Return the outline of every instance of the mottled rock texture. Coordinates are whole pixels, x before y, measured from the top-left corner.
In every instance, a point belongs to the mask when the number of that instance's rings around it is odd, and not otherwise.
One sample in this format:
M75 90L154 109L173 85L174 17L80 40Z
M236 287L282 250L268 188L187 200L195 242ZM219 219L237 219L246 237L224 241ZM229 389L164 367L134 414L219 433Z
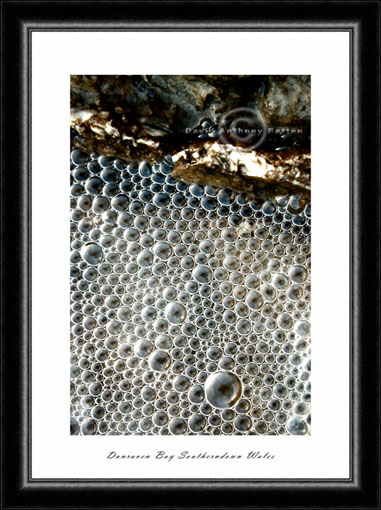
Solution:
M308 201L310 194L310 168L311 164L309 151L302 149L290 149L279 152L242 151L234 147L216 142L206 142L201 150L190 147L174 155L173 158L176 163L172 176L189 183L194 182L213 185L256 193L260 197L269 197L293 194L298 194Z
M256 191L265 195L283 192L308 195L310 188L310 163L309 158L311 101L309 76L183 76L179 75L125 76L81 76L71 76L71 149L79 147L90 153L95 152L130 160L145 160L152 163L169 153L176 158L175 175L184 176L189 180L200 180L202 175L213 174L215 183L219 180L229 187ZM260 132L254 137L229 135L221 137L222 130L232 127L266 129L263 137ZM234 117L227 117L230 111L238 112L234 123ZM249 120L251 110L260 116ZM235 160L228 160L233 153ZM254 169L262 167L259 173Z

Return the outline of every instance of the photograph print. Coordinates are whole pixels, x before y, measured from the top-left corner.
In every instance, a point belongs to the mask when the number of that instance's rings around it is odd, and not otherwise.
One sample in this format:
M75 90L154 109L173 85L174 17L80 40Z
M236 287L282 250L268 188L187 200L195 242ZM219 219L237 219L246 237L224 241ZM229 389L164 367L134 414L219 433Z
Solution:
M311 156L310 151L311 79L305 75L71 75L70 96L70 242L70 347L70 434L76 435L311 435L311 307Z

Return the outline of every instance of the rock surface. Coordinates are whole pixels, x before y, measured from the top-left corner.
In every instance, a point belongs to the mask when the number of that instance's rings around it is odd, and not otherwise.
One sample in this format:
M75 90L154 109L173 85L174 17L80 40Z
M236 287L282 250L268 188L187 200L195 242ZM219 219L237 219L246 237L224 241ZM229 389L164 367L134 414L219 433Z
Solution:
M261 197L269 197L293 194L301 195L304 199L308 199L310 194L310 153L304 149L290 149L275 153L256 151L245 152L234 147L216 142L206 142L201 151L197 148L188 148L174 155L175 166L172 176L189 183L196 182L234 189L242 191L252 192Z
M210 175L214 183L241 190L256 191L261 195L292 193L308 196L310 191L310 76L157 76L103 76L71 76L71 149L80 148L89 153L95 152L131 161L145 160L152 163L170 153L176 161L174 175L185 180L207 182Z

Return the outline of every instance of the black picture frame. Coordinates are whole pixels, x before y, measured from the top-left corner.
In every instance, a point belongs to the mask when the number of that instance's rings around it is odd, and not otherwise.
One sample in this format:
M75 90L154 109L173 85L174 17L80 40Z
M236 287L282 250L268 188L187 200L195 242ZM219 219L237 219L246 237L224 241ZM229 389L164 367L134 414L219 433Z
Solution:
M1 41L2 45L1 229L2 393L2 486L1 509L26 508L185 508L380 508L380 388L379 383L380 301L379 297L380 224L379 137L380 1L229 1L190 2L38 1L2 1ZM276 479L187 480L183 479L127 480L88 479L48 480L31 478L31 448L30 425L31 397L31 241L31 35L33 31L50 30L56 31L127 30L208 30L345 31L350 34L351 140L350 167L351 190L350 203L350 238L351 424L351 473L349 479L312 479L308 480Z

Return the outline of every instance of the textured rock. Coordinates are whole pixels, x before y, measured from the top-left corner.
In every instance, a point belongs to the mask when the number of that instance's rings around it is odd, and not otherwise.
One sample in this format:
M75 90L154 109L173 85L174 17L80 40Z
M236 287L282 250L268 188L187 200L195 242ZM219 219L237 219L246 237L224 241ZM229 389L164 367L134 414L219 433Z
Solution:
M71 76L71 148L81 148L90 153L95 152L128 160L145 160L152 163L168 154L184 153L182 158L177 158L175 175L197 180L210 172L231 187L248 190L253 188L265 195L270 195L278 191L308 195L310 186L309 170L310 122L310 77L304 76ZM257 134L245 136L245 128ZM196 161L193 155L200 153L200 159ZM232 155L235 159L228 161ZM217 151L211 148L220 147Z
M291 149L273 153L260 151L244 151L232 146L213 142L206 142L202 149L191 147L174 155L175 166L172 176L189 183L196 182L252 192L261 197L265 197L289 194L298 194L308 200L310 192L310 155L308 151L300 149Z

